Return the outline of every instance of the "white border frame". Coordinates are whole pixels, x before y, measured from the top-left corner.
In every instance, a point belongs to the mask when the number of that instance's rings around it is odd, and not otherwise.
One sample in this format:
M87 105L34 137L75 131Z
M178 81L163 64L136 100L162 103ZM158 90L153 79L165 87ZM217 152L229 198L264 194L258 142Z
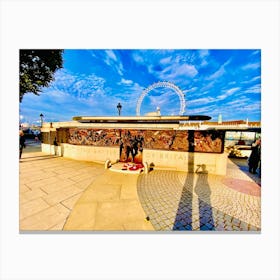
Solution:
M1 106L1 150L0 237L1 258L0 279L9 279L146 279L279 279L279 220L279 104L279 33L279 4L278 0L242 1L156 1L85 1L47 1L1 0ZM18 234L18 162L17 157L18 129L18 48L148 48L180 48L189 49L239 48L262 49L262 142L263 146L262 187L262 234L241 234L243 235L213 234L202 235L186 234L181 235L146 234Z

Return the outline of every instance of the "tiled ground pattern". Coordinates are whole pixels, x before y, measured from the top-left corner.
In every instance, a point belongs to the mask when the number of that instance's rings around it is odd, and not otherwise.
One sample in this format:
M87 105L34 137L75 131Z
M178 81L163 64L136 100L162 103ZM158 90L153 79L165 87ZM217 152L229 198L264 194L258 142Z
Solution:
M200 230L233 231L260 231L260 198L242 193L229 188L222 183L223 176L204 174L186 174L182 172L166 171L155 170L147 175L145 174L140 175L137 186L139 198L144 209L152 224L156 230ZM233 165L229 166L234 169L237 165ZM247 175L246 180L251 180ZM233 169L229 172L234 173Z

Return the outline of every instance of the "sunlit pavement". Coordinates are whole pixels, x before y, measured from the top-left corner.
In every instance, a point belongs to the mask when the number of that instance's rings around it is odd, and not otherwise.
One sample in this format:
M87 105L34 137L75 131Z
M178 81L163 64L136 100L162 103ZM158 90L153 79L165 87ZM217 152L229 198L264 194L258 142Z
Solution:
M260 223L261 219L260 180L257 176L250 176L230 160L228 160L227 176L212 175L205 173L190 173L156 170L147 175L140 175L138 182L138 192L141 203L155 230L179 231L184 230L221 231L259 231L261 226Z
M259 231L261 218L260 177L247 172L246 160L228 160L227 176L212 175L205 173L188 173L174 171L154 170L147 174L122 174L106 170L102 164L67 159L42 153L37 143L31 144L24 150L20 165L20 219L19 226L21 231L39 231L54 230L77 231L181 231L186 230L199 231Z

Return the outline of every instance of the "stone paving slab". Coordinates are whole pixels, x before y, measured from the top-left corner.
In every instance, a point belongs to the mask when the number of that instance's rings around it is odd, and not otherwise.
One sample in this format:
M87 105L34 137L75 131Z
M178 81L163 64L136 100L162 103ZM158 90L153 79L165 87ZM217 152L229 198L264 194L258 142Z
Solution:
M78 199L93 180L104 173L104 167L98 164L81 161L75 161L61 157L52 156L33 150L30 152L27 147L24 151L19 164L19 180L20 178L19 191L20 196L19 211L20 215L19 226L19 230L62 230L66 220ZM81 173L81 180L77 180L77 174Z
M138 176L135 174L121 174L106 170L103 176L100 177L90 185L76 203L63 228L63 230L81 230L104 231L120 231L127 230L131 231L150 230L154 230L151 224L145 220L146 217L137 195L136 186Z

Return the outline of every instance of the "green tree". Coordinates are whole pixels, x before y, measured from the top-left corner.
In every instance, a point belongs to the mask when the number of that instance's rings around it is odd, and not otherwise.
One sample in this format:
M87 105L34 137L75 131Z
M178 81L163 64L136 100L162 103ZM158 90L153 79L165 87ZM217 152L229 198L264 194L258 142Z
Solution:
M20 84L19 97L21 102L25 93L31 92L38 96L41 91L43 87L49 86L50 82L54 80L54 75L55 71L63 67L63 61L62 56L63 50L20 50L20 69L19 74Z

